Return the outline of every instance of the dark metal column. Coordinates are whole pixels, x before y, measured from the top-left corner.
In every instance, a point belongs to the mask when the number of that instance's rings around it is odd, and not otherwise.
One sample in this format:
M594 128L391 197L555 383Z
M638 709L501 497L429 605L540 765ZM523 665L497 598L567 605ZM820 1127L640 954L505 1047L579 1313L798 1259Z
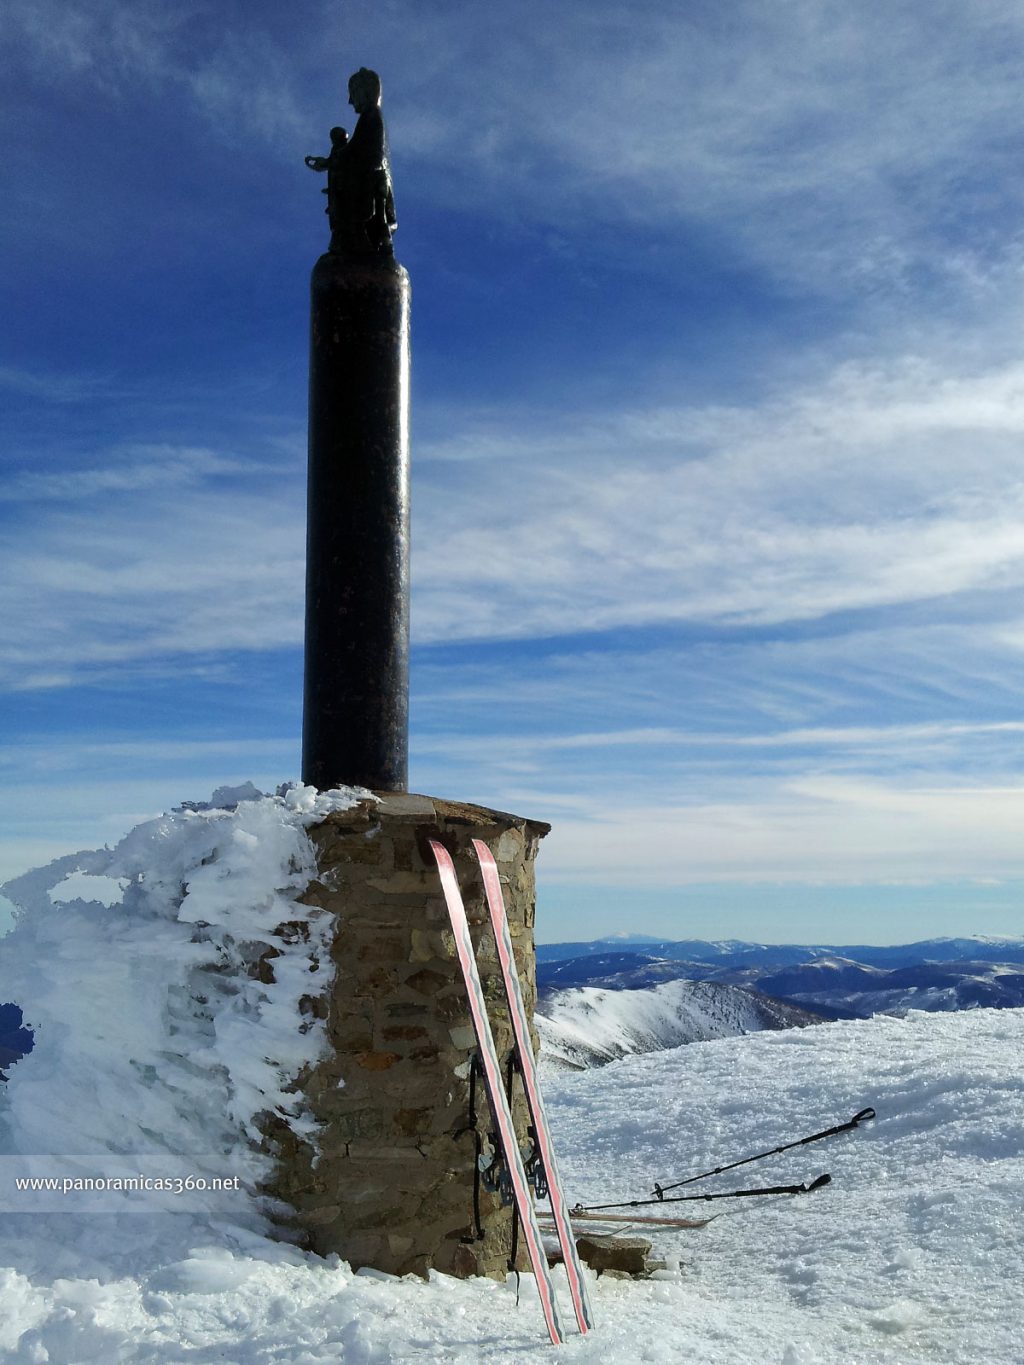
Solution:
M375 790L405 791L408 779L409 504L408 489L409 277L389 254L360 256L328 252L318 260L312 274L305 658L302 779L322 790L338 785L359 785Z

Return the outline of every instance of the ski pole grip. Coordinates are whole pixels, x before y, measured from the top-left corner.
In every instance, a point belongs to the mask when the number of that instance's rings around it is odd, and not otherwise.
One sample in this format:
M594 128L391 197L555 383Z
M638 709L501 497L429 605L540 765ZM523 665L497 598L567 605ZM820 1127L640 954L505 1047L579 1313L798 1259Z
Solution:
M810 1192L823 1187L831 1183L832 1178L830 1174L826 1173L816 1178L811 1184L806 1187L806 1192Z

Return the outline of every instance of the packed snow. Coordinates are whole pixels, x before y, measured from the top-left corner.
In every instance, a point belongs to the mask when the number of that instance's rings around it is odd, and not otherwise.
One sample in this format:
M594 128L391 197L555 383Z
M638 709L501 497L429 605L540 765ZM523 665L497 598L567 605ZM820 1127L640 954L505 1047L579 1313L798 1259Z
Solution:
M546 1085L550 1115L570 1200L596 1203L644 1196L653 1180L668 1181L816 1131L873 1104L879 1118L859 1130L717 1178L707 1189L790 1183L829 1170L833 1184L809 1196L673 1206L675 1211L721 1214L702 1230L654 1229L656 1249L670 1265L650 1281L595 1281L596 1330L586 1340L573 1335L559 1351L564 1359L627 1365L685 1360L696 1365L906 1365L907 1361L1020 1365L1024 1335L1024 1082L1021 1077L1024 1011L882 1018L742 1037L627 1058L590 1072L560 1074ZM187 1214L134 1215L7 1215L0 1231L0 1359L22 1362L336 1362L516 1362L553 1359L529 1276L517 1308L515 1286L433 1276L429 1283L360 1272L270 1241L235 1221Z
M297 1032L293 1021L319 930L314 917L272 985L241 970L275 925L308 912L294 899L309 868L305 824L323 814L325 798L294 788L291 793L183 809L134 830L116 849L72 857L7 889L23 908L15 933L0 942L0 1000L20 1003L35 1032L35 1050L14 1063L0 1097L0 1360L41 1365L208 1362L371 1365L555 1360L528 1275L518 1305L515 1282L398 1279L324 1260L270 1237L264 1209L245 1192L213 1209L182 1201L163 1211L143 1199L119 1213L22 1210L8 1163L74 1152L105 1160L194 1160L250 1183L261 1172L251 1124L267 1102L301 1126L287 1077L297 1055L319 1045L315 1031ZM699 1365L911 1365L1021 1365L1024 1336L1024 1011L978 1011L883 1017L702 1042L547 1077L548 1106L569 1201L593 1204L646 1197L650 1188L820 1130L874 1105L878 1119L850 1133L736 1170L690 1189L706 1191L805 1181L828 1170L831 1185L809 1195L673 1205L655 1211L718 1216L702 1229L649 1229L665 1267L648 1281L594 1280L596 1331L557 1348L562 1359L614 1365L686 1361ZM103 898L83 899L82 877L104 877ZM187 1005L199 982L206 986L203 1010Z
M329 985L329 956L325 949L326 915L297 900L315 874L315 857L304 827L356 798L352 789L323 794L299 785L267 797L249 785L217 790L209 802L188 804L133 829L115 847L72 854L5 884L5 892L18 909L14 930L0 940L0 1002L18 1005L35 1044L28 1057L8 1068L9 1082L0 1088L0 1148L8 1180L25 1172L24 1158L91 1157L97 1175L125 1176L138 1157L205 1178L224 1179L228 1154L235 1174L251 1186L269 1169L258 1116L270 1111L299 1134L312 1129L290 1083L322 1046L323 1022L304 1012L303 1003ZM9 1193L0 1187L0 1212L13 1209ZM244 1215L251 1222L256 1210L249 1200Z

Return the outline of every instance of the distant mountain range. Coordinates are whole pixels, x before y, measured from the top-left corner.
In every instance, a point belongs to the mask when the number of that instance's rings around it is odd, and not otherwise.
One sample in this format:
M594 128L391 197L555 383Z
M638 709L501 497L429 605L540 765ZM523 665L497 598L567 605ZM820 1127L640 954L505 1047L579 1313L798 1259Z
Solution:
M981 1007L1024 1008L1024 938L967 937L934 939L905 945L771 945L734 941L664 941L616 937L592 942L537 945L538 977L542 1012L556 993L585 986L614 992L648 989L674 981L702 982L752 991L827 1017L864 1017L881 1012L900 1015L911 1009L952 1010Z

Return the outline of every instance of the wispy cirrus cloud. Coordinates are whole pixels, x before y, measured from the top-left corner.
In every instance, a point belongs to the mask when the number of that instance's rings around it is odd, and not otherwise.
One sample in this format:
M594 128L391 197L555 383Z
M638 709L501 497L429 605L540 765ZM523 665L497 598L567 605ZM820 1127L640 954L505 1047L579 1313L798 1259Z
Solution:
M433 181L433 194L454 205L483 184L518 219L543 223L571 247L580 223L626 224L638 251L682 228L716 235L719 246L803 288L917 291L940 278L967 292L984 288L1004 262L1020 260L1021 193L1012 153L1022 124L1016 75L1024 49L1024 21L1008 0L970 6L903 0L876 11L831 0L803 0L770 9L751 0L729 7L668 8L654 0L640 0L626 11L607 2L570 12L531 0L507 12L463 13L457 30L437 11L390 6L355 25L355 37L377 32L395 67L395 126L408 125L421 158L448 171ZM472 53L489 40L503 57L482 85ZM419 66L405 61L407 43L415 43Z
M1018 225L1024 213L1015 149L1024 130L1018 91L1024 20L1010 0L982 0L970 6L902 0L876 11L831 0L798 0L772 9L744 0L725 13L714 7L667 8L657 0L637 0L627 12L609 0L570 10L532 0L498 11L380 3L365 13L307 0L288 10L226 3L218 12L141 0L133 4L7 0L2 20L10 46L45 77L85 82L112 100L141 83L152 83L222 137L257 136L280 157L292 157L330 104L344 116L346 72L369 60L383 72L396 154L417 199L482 212L560 236L571 259L581 223L617 224L640 248L671 245L681 231L715 235L720 247L802 288L925 295L940 280L969 295L1000 287L1024 256ZM481 66L480 52L501 52L500 62Z
M23 401L0 507L0 680L14 724L40 741L5 755L11 837L97 843L162 805L232 779L295 771L304 516L300 460L266 433L301 425L303 231L317 188L300 164L312 130L347 121L344 77L363 62L383 71L404 245L417 257L418 430L444 433L414 444L414 784L559 819L545 853L545 875L596 888L795 879L793 883L1011 876L1018 866L1024 532L1024 368L1019 364L1024 193L1017 171L1024 19L1009 0L898 0L876 13L827 0L674 7L656 0L563 7L527 0L501 10L381 1L360 10L328 3L173 5L167 0L8 0L0 15L17 126L9 217L16 344L0 386Z
M510 414L503 428L441 445L437 453L449 471L420 497L427 510L418 565L421 638L519 637L659 622L714 621L736 625L775 623L1014 587L1024 579L1024 488L1017 455L1024 422L1024 369L1014 364L967 377L911 357L878 371L843 365L826 383L745 409L621 411L537 431ZM468 473L459 457L485 456Z
M0 675L5 686L22 688L36 679L50 687L54 673L78 680L82 670L118 666L123 678L133 665L146 671L161 657L217 655L232 651L272 650L301 644L304 544L302 490L283 483L276 498L217 480L212 487L200 477L222 469L221 460L202 458L172 479L168 470L160 479L79 477L79 500L69 506L47 482L41 492L53 511L13 527L6 539L7 570L0 588Z
M199 483L214 476L251 475L270 469L274 466L201 448L153 443L121 446L115 453L116 459L87 468L38 471L25 470L15 475L0 488L0 503L67 502Z
M622 410L530 426L511 416L425 452L416 493L414 637L421 643L489 639L524 640L654 626L761 627L920 604L940 620L958 598L988 593L991 619L1007 618L1009 597L1024 583L1024 483L1017 454L1024 425L1024 367L1005 364L968 377L910 358L883 371L843 366L816 389L801 387L748 408ZM83 662L129 661L158 654L278 648L301 640L304 495L297 469L210 448L143 446L79 471L23 473L8 486L7 498L40 503L38 516L11 531L2 597L8 684L30 671L46 678Z
M718 882L774 882L847 885L911 880L933 882L1024 877L1024 860L1018 836L1024 814L1024 785L976 786L964 782L930 786L823 775L779 786L765 783L731 801L648 804L592 802L587 813L563 811L545 845L544 875L556 881L590 882L628 887Z
M84 372L48 371L29 370L3 364L0 368L0 388L39 401L60 404L88 403L97 398L111 396L112 385L108 376Z
M862 725L784 729L760 733L735 733L727 731L690 731L679 728L657 727L550 734L517 731L476 736L441 735L419 741L420 751L479 757L483 750L538 756L559 751L649 747L705 750L714 749L763 749L838 750L854 748L874 754L885 749L898 750L904 760L912 752L978 739L1001 740L1024 734L1024 721L1011 720L986 723L958 722L935 722L904 725Z
M305 122L298 110L299 73L292 66L292 55L275 41L265 25L247 9L227 6L218 21L199 8L142 0L127 6L118 0L54 4L51 0L9 0L0 19L0 27L15 55L25 58L43 79L78 82L96 88L106 99L117 100L143 83L160 87L201 114L212 128L245 126L247 133L275 143L301 134Z

